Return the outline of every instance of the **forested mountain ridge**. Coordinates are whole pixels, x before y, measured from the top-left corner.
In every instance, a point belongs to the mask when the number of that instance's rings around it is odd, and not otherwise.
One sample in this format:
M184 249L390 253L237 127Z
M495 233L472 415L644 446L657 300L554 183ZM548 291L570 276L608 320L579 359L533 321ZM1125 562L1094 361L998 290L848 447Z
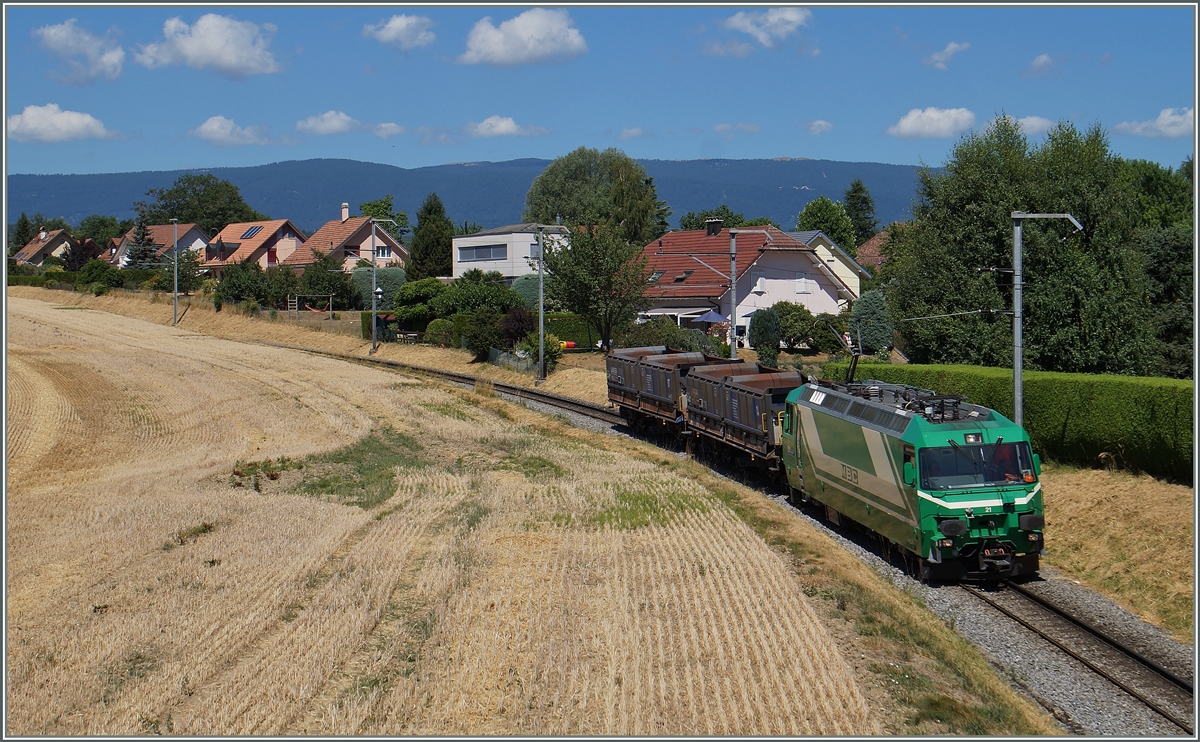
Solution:
M7 204L11 222L22 212L58 216L75 225L91 213L132 219L134 201L145 200L147 189L168 188L183 173L210 173L237 186L248 205L273 218L288 218L309 234L330 219L338 218L343 201L356 210L358 204L392 193L397 210L413 214L429 192L437 192L446 205L447 215L456 222L470 220L488 228L519 222L527 189L551 160L527 158L500 162L457 163L411 169L345 159L312 159L246 167L76 175L43 175L11 174L7 176ZM873 196L880 225L909 218L917 184L917 166L781 158L772 160L639 160L653 179L659 197L672 208L671 225L678 226L682 214L714 208L723 203L748 217L767 216L789 230L795 226L797 215L809 201L823 195L839 201L852 180L860 178Z

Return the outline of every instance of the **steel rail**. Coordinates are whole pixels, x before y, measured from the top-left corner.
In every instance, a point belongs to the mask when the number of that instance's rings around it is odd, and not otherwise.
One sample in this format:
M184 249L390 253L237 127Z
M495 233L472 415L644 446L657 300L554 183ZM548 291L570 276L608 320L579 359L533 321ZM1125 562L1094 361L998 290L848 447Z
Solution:
M1004 580L1001 584L1037 604L1081 628L1147 668L1191 694L1194 694L1193 683L1175 674L1170 670L1110 637L1100 629L1081 619L1068 613L1053 603L1017 584Z
M626 421L620 414L604 406L590 402L518 385L484 379L477 376L396 361L341 353L292 345L247 339L246 342L272 347L294 350L369 365L382 366L419 373L458 383L474 385L481 381L492 384L494 390L518 398L545 404L580 414L611 424L622 424Z
M1080 653L1073 650L990 598L979 588L963 585L963 590L996 609L1024 627L1055 646L1066 654L1080 662L1096 674L1104 678L1161 716L1185 731L1189 734L1193 734L1193 727L1185 721L1179 719L1173 714L1128 685L1111 673L1098 666ZM1063 617L1074 625L1075 619Z

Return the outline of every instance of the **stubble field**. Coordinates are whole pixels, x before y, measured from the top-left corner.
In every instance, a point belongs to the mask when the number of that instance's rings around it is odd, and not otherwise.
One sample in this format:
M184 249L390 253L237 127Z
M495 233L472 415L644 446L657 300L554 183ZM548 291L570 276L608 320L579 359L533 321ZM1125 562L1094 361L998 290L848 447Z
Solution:
M8 734L687 734L873 734L883 729L845 657L824 627L790 564L713 493L672 469L529 424L530 414L490 397L300 353L238 343L105 313L10 296L8 307L7 682ZM355 462L382 455L396 475L382 495L370 493Z

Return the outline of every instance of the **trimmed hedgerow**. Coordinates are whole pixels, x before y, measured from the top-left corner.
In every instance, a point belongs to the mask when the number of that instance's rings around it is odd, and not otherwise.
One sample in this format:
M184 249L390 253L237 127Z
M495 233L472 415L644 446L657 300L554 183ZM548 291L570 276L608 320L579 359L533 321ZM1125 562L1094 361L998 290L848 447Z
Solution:
M7 274L7 285L32 286L39 287L44 286L47 280L46 276L23 276Z
M1113 463L1120 467L1178 481L1192 482L1194 389L1191 380L1028 371L1023 374L1024 398L1024 426L1036 450L1053 460L1090 467ZM895 383L904 383L949 394L961 394L1008 417L1013 417L1012 371L1007 369L967 366L898 364L894 365L872 365L855 375ZM823 378L843 379L846 363L828 363L822 370Z
M577 348L594 348L599 340L599 334L583 317L572 314L548 314L544 315L546 320L546 332L553 334L562 341L574 341ZM534 314L536 319L536 310Z

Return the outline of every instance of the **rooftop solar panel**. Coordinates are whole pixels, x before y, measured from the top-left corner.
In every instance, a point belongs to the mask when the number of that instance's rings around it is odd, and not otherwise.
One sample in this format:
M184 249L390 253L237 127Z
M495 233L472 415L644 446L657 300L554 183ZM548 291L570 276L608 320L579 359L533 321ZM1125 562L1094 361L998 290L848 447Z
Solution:
M241 239L247 239L252 237L258 233L262 229L262 225L255 225L246 230L241 236Z

